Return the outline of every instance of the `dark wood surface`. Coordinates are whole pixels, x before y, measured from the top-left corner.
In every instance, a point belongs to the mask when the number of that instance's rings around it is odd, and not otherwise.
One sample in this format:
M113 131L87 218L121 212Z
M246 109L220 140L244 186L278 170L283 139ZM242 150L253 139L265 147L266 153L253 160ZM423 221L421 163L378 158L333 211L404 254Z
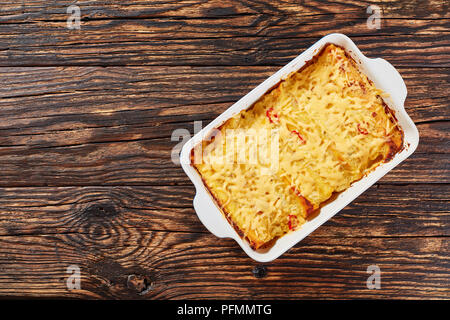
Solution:
M450 204L449 125L450 17L448 1L351 1L257 0L208 1L194 0L168 1L3 1L0 10L0 296L158 299L207 298L395 298L450 299ZM332 219L277 260L264 264L256 263L246 256L233 240L215 238L200 223L192 206L194 188L180 167L171 163L170 154L177 141L170 141L174 129L183 128L193 132L193 121L201 121L205 125L242 96L324 35L339 31L350 36L368 57L385 57L404 77L408 90L406 109L419 128L421 141L415 153ZM383 10L381 30L368 29L366 7L377 3ZM80 31L66 29L67 7L74 3L80 6L82 18ZM381 268L381 290L370 290L366 287L367 267L375 264ZM66 285L69 265L78 265L81 270L81 290L69 290Z

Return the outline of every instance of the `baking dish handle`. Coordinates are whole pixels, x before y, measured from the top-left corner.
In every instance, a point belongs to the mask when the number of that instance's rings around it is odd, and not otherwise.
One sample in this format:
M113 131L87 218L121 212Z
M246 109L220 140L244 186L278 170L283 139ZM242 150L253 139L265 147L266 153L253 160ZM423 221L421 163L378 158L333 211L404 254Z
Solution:
M381 58L370 59L368 58L366 63L370 65L370 69L375 79L382 79L379 84L386 92L395 92L395 98L393 95L394 102L398 106L404 109L404 103L406 99L407 93L407 89L403 79L399 72L387 61Z
M209 195L204 192L205 191L197 188L197 192L195 196L193 201L193 205L198 216L200 220L207 229L213 234L217 237L222 238L226 237L230 237L230 232L227 228L231 228L225 218L212 201Z

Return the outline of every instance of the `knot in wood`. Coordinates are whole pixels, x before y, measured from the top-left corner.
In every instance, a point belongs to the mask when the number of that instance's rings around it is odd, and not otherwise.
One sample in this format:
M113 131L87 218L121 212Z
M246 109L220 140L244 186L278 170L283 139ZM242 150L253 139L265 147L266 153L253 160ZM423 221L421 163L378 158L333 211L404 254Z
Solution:
M152 284L149 277L142 275L132 274L128 276L127 281L127 287L135 292L140 295L144 295L152 289Z
M119 213L118 212L114 205L107 203L98 203L91 205L84 209L83 214L88 217L110 217L115 216Z
M252 272L254 276L254 277L259 278L265 278L263 277L267 276L267 268L263 265L258 265L253 268Z

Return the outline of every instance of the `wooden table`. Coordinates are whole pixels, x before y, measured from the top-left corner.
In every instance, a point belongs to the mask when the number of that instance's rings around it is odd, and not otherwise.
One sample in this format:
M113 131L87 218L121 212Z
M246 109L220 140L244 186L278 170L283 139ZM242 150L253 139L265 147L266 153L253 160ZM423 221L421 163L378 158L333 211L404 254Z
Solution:
M449 159L449 73L450 69L449 2L445 0L421 1L377 1L384 13L380 29L368 29L367 3L356 1L181 0L177 1L32 1L3 1L0 10L0 296L164 299L229 298L253 299L306 298L450 298L449 225L450 172ZM205 125L242 96L324 35L339 31L350 36L367 56L385 58L397 68L405 79L409 93L405 107L420 130L420 145L414 154L331 220L274 262L261 265L249 259L232 239L219 240L209 233L199 221L192 207L194 188L179 166L171 162L171 150L179 142L170 140L173 130L184 128L193 133L193 121L201 121ZM80 7L82 20L79 30L67 28L67 7L74 3ZM381 289L367 289L366 284L370 264L381 268ZM80 267L81 289L67 289L68 266Z

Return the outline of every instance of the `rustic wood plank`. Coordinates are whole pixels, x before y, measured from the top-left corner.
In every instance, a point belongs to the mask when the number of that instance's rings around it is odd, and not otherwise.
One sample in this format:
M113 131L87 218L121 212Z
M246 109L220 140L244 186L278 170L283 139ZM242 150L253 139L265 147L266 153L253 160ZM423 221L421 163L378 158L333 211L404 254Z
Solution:
M72 35L72 30L64 29L64 22L56 28L60 34L56 34L52 31L42 34L43 30L30 30L25 38L20 34L10 35L10 25L0 26L3 30L3 44L0 48L0 66L22 66L89 65L93 66L132 65L159 65L178 66L193 65L198 66L221 65L225 66L238 65L248 66L253 65L284 65L306 49L328 32L308 38L302 37L307 31L298 32L299 36L290 36L284 39L277 36L257 36L209 38L181 38L153 39L149 37L136 41L132 40L140 29L130 31L132 35L126 33L122 39L114 40L123 32L113 31L111 41L104 33L98 32L91 36L87 30L78 31L80 39ZM360 49L369 56L386 58L397 67L448 67L450 39L448 33L440 32L431 34L381 35L374 33L370 36L358 36L348 32ZM28 24L17 26L22 33ZM354 30L360 30L362 26L354 26ZM337 33L341 29L332 29Z
M300 14L305 16L318 15L322 16L340 14L367 15L366 9L369 4L374 4L382 7L384 16L390 18L439 18L450 17L448 12L449 6L446 0L419 1L383 0L366 2L356 1L311 1L287 0L274 2L266 0L261 1L235 0L225 2L218 0L207 1L195 0L182 0L174 2L168 1L133 1L125 2L118 0L110 1L84 1L76 3L80 6L84 19L89 20L115 18L139 19L157 17L171 17L176 18L185 17L209 19L226 16L255 15L294 16ZM18 3L12 0L3 1L0 13L2 22L17 21L65 20L67 6L75 3L69 0L56 0L48 1L40 0Z
M108 230L114 235L121 230L136 229L143 230L208 233L196 216L192 203L195 192L193 185L181 186L96 187L34 188L0 188L0 236L44 235L72 233L93 236L106 235ZM377 185L372 187L314 233L314 237L408 237L417 235L426 236L450 236L448 225L450 221L450 185L412 184L408 185Z
M0 237L0 295L52 297L115 298L144 298L163 299L211 298L254 299L297 298L449 298L449 258L446 253L449 247L449 237L431 238L416 237L406 238L374 238L308 237L276 261L266 264L267 276L261 279L254 278L251 265L255 265L231 239L219 240L203 233L180 233L152 232L134 229L108 230L107 236L88 234L62 234L43 236ZM366 289L367 266L377 264L381 270L381 290L370 290ZM67 268L71 265L78 265L81 270L81 290L69 291L66 286ZM127 287L128 276L145 278L147 284L137 290Z
M67 15L65 11L70 3L66 1L46 2L38 1L31 6L5 5L0 20L8 23L0 26L0 65L173 65L283 65L331 30L351 35L369 55L386 57L398 66L448 66L449 19L435 19L449 17L447 1L420 2L409 4L399 1L381 2L384 12L382 28L378 30L368 29L366 22L368 16L366 12L367 4L355 2L308 3L308 5L295 1L278 4L263 1L259 3L235 1L225 8L220 1L192 1L172 3L151 3L129 4L104 2L82 3L85 20L81 30L69 30L66 26ZM417 48L416 42L423 44Z
M406 2L402 1L380 1L372 4L381 5L383 12L382 29L369 29L366 24L368 3L342 1L318 2L284 1L278 4L267 1L231 1L226 6L220 1L139 2L125 3L121 1L100 1L79 3L83 13L82 30L70 30L66 27L67 7L74 3L70 1L35 1L31 4L5 3L0 10L0 51L0 66L21 65L176 65L283 65L322 36L331 32L342 32L354 37L357 42L369 55L386 57L397 66L448 66L449 28L449 18L448 2L444 0Z
M168 67L145 66L141 67L92 67L0 68L0 83L6 84L0 88L0 124L2 131L20 127L27 130L31 121L41 120L38 126L45 126L45 122L52 125L59 124L61 129L68 129L77 125L73 122L79 119L78 127L83 128L82 121L88 121L90 126L120 125L128 123L134 125L141 124L143 119L149 123L160 123L164 117L177 121L209 120L215 117L279 69L278 67ZM450 119L447 96L443 93L450 91L450 81L447 68L400 68L400 72L405 80L408 90L406 105L407 111L415 122L422 122ZM141 119L140 123L133 118Z
M197 39L216 38L216 39L248 37L261 37L286 39L293 38L310 38L323 36L333 30L345 33L352 37L393 36L413 34L418 35L447 35L449 23L448 19L419 19L415 18L397 19L383 19L380 29L370 29L367 25L368 14L360 14L316 15L305 15L301 13L297 15L281 16L258 15L252 16L244 15L220 17L214 19L196 18L163 18L134 20L126 19L102 20L81 22L80 30L68 30L64 15L61 22L44 21L29 23L22 21L16 23L0 24L0 38L8 39L7 48L16 48L32 46L39 44L65 46L80 43L98 45L106 43L141 42L152 40ZM49 39L49 35L57 36L57 39Z

